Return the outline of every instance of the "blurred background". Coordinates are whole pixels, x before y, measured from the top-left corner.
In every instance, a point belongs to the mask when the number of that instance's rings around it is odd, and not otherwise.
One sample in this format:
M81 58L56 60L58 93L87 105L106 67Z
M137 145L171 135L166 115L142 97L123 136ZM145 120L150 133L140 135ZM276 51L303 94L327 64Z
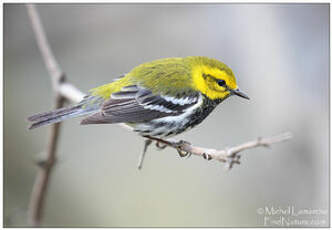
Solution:
M79 119L66 121L62 127L58 153L58 161L52 176L45 206L43 226L56 227L251 227L264 226L264 216L259 213L260 208L286 208L292 205L296 210L309 209L321 209L327 211L329 205L329 4L38 4L38 9L52 48L59 63L71 82L84 92L92 88L111 81L140 63L164 57L181 57L195 55L217 58L231 67L237 77L240 88L250 96L250 101L232 97L223 102L200 126L178 137L204 147L221 148L234 145L262 136L268 136L291 130L294 136L291 141L274 145L271 149L259 148L243 152L242 165L237 165L230 171L225 171L222 164L203 160L195 156L188 159L181 159L173 148L158 152L154 147L149 150L142 171L137 170L138 159L143 147L143 138L116 125L90 126L79 126ZM26 118L35 113L52 109L54 98L49 77L39 52L24 4L4 4L4 226L27 226L27 211L31 190L37 171L35 161L41 157L47 145L49 128L45 127L31 131L27 130ZM316 226L329 226L329 214L304 217L321 221ZM291 226L309 226L302 224L295 224Z

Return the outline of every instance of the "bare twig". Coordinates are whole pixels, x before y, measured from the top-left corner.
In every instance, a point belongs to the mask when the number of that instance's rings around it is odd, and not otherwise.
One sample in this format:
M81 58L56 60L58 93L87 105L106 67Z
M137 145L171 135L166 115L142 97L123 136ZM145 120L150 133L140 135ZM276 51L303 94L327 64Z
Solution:
M38 161L39 169L31 194L29 208L28 212L29 218L29 223L33 226L39 226L41 222L43 209L48 186L52 170L56 160L56 152L59 134L60 128L61 123L57 123L53 125L52 124L51 129L47 151L47 160ZM56 96L56 104L55 108L60 108L64 105L65 99L61 96Z
M263 138L258 138L255 140L251 141L232 147L221 150L219 150L194 146L189 143L185 141L177 141L161 139L149 136L144 136L150 140L156 141L157 144L161 143L167 146L175 149L179 152L180 156L187 156L194 155L201 156L205 159L210 160L216 160L220 162L226 163L226 168L231 169L234 164L239 164L240 157L239 153L245 150L258 147L268 147L273 144L283 142L288 140L292 138L292 134L288 132L274 136Z
M44 62L49 73L51 77L52 85L54 91L60 95L74 102L79 102L85 95L81 92L74 86L66 82L65 74L60 68L54 56L49 44L42 25L40 18L36 9L33 4L27 4L28 13L32 26L36 39L37 43L43 58Z
M60 68L54 56L51 48L49 44L38 13L35 6L32 4L27 4L27 10L39 49L41 53L46 67L51 78L53 89L56 95L55 100L55 109L63 107L65 100L68 100L74 103L80 102L85 95L73 85L66 81L65 73ZM33 226L39 226L41 222L44 204L50 177L52 169L55 163L56 155L56 148L58 141L59 131L61 123L57 123L51 126L51 130L49 138L49 142L47 152L47 156L45 160L38 162L40 168L32 189L28 211L29 223ZM119 124L126 129L132 130L132 128L124 124Z
M55 163L56 155L56 149L59 135L60 123L58 123L51 126L51 131L50 133L46 159L37 163L40 167L32 190L28 213L29 217L29 221L32 226L39 226L41 222L42 214L47 190L52 169ZM66 98L59 92L63 91L68 92L68 85L66 90L60 88L65 82L65 74L60 69L49 45L41 22L37 11L34 5L28 3L27 7L28 13L36 39L37 43L50 76L51 76L53 89L56 93L55 102L55 109L63 107ZM73 88L69 87L72 92ZM76 92L76 97L79 97Z

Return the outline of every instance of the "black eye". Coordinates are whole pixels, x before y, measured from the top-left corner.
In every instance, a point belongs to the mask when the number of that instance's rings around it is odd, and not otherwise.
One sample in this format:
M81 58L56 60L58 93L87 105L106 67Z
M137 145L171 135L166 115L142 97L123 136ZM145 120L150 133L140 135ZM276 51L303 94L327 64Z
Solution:
M217 80L218 85L221 86L225 86L226 84L227 83L223 80Z

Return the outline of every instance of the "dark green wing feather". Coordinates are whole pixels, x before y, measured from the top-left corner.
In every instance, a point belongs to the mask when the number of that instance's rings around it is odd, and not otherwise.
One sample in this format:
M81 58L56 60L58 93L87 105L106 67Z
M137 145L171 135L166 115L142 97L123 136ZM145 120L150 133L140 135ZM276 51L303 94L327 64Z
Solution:
M172 102L172 98L154 94L150 90L134 85L125 87L119 92L112 94L110 99L104 102L100 112L94 114L82 120L81 124L91 124L114 123L135 123L144 122L167 116L175 116L181 114L188 108L197 102L197 98L192 98L185 103L172 103L176 101L175 97Z

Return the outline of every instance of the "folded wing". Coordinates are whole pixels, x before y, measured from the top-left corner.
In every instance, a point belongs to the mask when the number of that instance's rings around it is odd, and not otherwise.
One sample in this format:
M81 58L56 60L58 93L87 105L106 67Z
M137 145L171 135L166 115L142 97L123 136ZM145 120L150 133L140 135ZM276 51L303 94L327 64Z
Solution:
M122 90L111 95L110 99L104 102L100 111L82 120L81 124L91 124L114 123L135 123L146 122L151 120L168 116L175 116L184 113L186 109L196 104L198 100L198 95L193 94L189 97L181 98L153 94L151 91L139 86L133 85L122 88Z

